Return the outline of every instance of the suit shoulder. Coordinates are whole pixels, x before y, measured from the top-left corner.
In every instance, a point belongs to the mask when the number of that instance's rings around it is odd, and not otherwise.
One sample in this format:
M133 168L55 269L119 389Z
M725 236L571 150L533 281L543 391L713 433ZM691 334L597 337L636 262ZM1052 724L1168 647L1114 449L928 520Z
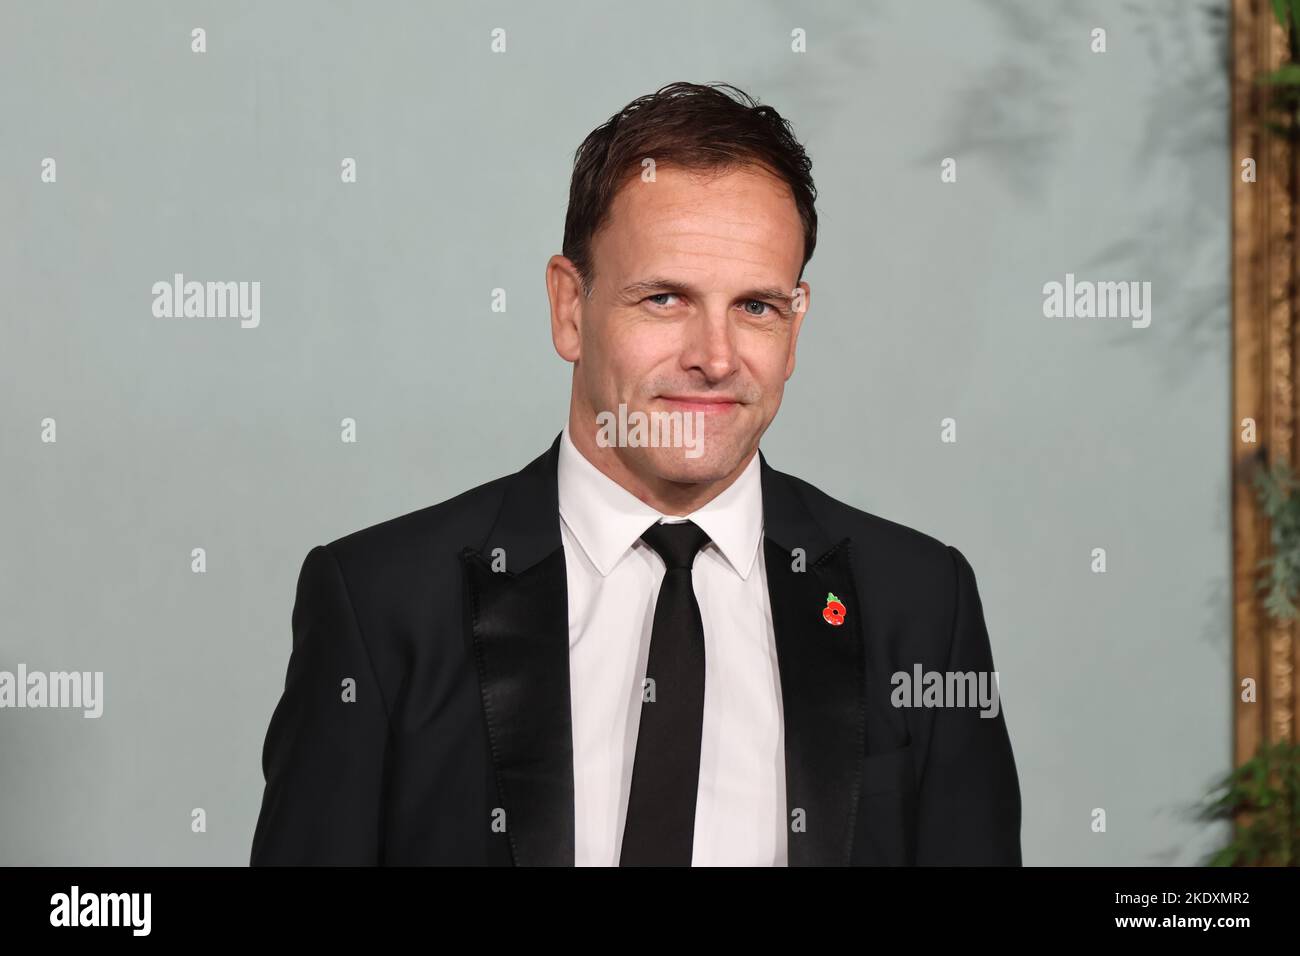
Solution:
M920 568L951 572L954 549L935 536L912 527L855 507L835 498L808 482L791 475L784 475L799 492L810 512L833 540L851 537L855 554L869 561L887 561L895 567Z

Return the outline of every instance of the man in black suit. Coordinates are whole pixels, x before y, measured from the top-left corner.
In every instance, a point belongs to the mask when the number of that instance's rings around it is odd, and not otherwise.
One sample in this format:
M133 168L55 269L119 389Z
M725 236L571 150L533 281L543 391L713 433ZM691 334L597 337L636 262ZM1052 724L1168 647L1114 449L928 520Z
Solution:
M801 278L817 239L811 164L783 118L730 86L675 84L635 101L587 137L575 159L563 249L546 267L554 344L574 369L569 419L548 450L517 473L309 551L299 578L287 679L262 751L266 786L251 853L252 864L674 865L1020 864L1020 791L974 574L961 552L919 532L855 509L770 466L758 448L791 375L810 288Z

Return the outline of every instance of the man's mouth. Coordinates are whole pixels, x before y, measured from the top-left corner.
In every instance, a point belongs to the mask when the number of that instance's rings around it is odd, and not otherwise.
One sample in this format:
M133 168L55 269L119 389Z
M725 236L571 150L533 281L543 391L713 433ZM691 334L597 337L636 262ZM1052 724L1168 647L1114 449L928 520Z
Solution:
M663 395L658 398L678 410L690 412L701 412L707 414L716 414L728 412L739 406L739 402L734 399L718 396Z

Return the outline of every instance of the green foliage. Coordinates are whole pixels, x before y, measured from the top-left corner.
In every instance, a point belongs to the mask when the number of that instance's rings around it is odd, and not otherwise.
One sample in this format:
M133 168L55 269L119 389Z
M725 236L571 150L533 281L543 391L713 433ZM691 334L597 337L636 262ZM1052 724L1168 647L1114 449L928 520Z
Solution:
M1209 866L1241 866L1245 865L1300 866L1300 744L1266 742L1261 745L1256 755L1226 776L1216 785L1199 812L1199 818L1206 821L1230 820L1238 822L1233 840L1205 861Z
M1272 6L1275 17L1284 30L1293 31L1300 27L1300 0L1272 0Z
M1300 600L1300 496L1295 493L1300 481L1285 463L1280 463L1271 470L1260 468L1253 477L1260 506L1270 525L1271 554L1258 564L1267 574L1259 583L1260 589L1268 592L1264 599L1265 610L1278 621L1290 621L1300 615L1297 605Z
M1292 62L1283 65L1277 69L1265 75L1260 79L1260 83L1267 85L1286 86L1300 86L1300 64Z
M1287 35L1290 60L1275 70L1260 78L1259 82L1269 93L1269 108L1278 118L1263 121L1265 128L1293 142L1300 142L1300 0L1272 0L1272 7L1275 18Z
M1204 861L1211 866L1300 866L1300 744L1264 741L1251 758L1219 781L1199 809L1198 818L1207 821L1232 820L1236 825L1232 841ZM1300 480L1285 462L1270 468L1258 467L1252 479L1262 511L1269 521L1272 554L1258 564L1264 572L1257 586L1266 593L1263 603L1270 617L1282 624L1300 616Z

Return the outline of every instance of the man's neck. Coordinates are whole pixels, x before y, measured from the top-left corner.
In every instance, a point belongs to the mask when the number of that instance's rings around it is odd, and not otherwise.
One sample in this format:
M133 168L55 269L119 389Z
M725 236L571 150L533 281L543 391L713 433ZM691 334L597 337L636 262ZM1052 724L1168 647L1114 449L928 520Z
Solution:
M628 467L613 447L600 447L595 441L596 427L594 422L579 421L579 412L573 408L568 425L569 437L580 454L598 470L644 503L666 516L685 516L695 512L729 488L745 470L757 453L757 449L749 453L728 476L708 482L676 482L652 476L644 477Z

